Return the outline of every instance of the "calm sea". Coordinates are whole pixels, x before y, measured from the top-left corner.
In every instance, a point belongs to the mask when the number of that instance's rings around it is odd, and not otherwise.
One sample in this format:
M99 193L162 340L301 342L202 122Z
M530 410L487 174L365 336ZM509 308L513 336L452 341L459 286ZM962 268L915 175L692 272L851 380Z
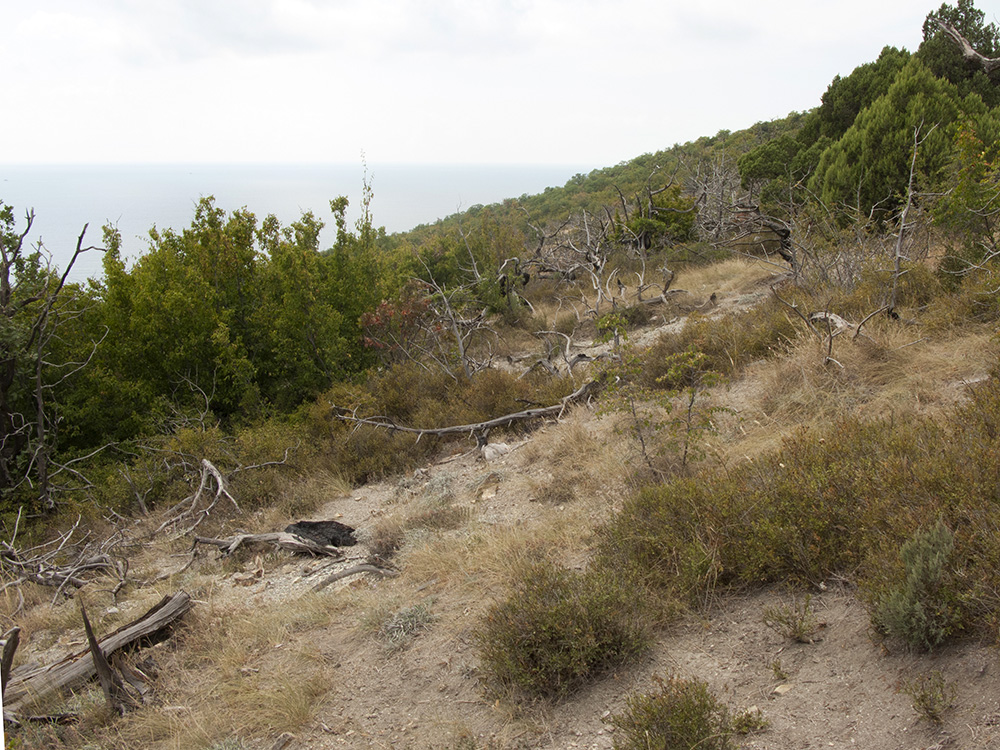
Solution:
M111 223L121 230L125 257L134 258L146 251L149 228L182 230L190 225L198 199L214 195L217 206L229 211L245 207L261 218L274 213L284 226L299 217L303 211L311 210L327 224L321 237L321 248L331 246L336 230L329 209L329 200L345 194L350 200L349 222L357 220L365 173L362 165L352 165L0 165L0 201L14 208L19 230L24 228L24 211L32 207L36 216L29 239L33 245L41 241L61 269L69 261L83 226L89 224L83 246L102 244L101 226ZM427 224L472 206L543 191L547 187L564 185L574 174L590 171L590 166L516 166L498 165L470 166L369 165L368 174L374 193L371 207L375 223L392 233ZM76 280L101 276L101 254L90 251L77 260L72 276Z

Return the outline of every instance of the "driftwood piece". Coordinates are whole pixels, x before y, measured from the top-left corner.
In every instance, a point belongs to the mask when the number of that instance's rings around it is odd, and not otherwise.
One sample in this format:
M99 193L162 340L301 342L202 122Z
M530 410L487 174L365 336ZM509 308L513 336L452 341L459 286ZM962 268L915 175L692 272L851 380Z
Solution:
M326 544L322 544L299 535L286 532L270 532L261 534L240 534L223 539L210 538L198 536L194 537L195 544L206 544L218 547L222 550L224 555L229 555L236 551L240 546L247 544L270 544L280 548L296 552L328 556L340 556L340 551L338 547Z
M70 688L94 677L96 672L90 648L67 656L51 665L23 674L14 675L4 697L4 707L16 715L33 702L59 690ZM167 629L193 606L190 596L184 590L167 596L140 617L99 640L98 644L102 653L109 656L122 649L157 640L162 637Z
M370 573L386 577L395 577L400 574L396 571L367 564L360 564L328 576L314 586L312 590L316 592L320 591L338 580L362 573Z
M475 436L480 446L485 445L489 431L494 428L507 426L518 421L550 417L560 417L571 404L586 401L598 391L601 385L600 379L588 382L576 391L562 398L559 403L551 406L529 409L477 423L440 428L415 428L398 425L387 417L375 417L361 418L345 413L338 413L336 418L359 425L365 425L414 434L419 438L425 435L442 436L446 435L467 434Z

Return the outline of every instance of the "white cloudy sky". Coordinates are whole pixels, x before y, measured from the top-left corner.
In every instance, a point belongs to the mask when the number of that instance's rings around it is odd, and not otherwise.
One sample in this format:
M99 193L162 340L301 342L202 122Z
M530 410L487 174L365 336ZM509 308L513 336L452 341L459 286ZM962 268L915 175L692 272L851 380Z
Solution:
M370 163L487 163L607 165L723 129L735 129L816 106L830 79L873 59L886 44L916 50L924 18L941 0L724 0L681 3L674 0L31 0L0 0L5 37L0 52L5 113L0 119L0 162L358 162L363 151ZM998 14L979 0L990 21Z

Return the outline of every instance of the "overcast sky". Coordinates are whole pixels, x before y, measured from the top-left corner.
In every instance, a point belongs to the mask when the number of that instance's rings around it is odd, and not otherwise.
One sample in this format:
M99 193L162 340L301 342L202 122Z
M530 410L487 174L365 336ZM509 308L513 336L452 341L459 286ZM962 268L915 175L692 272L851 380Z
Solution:
M369 163L532 164L611 164L725 129L733 130L816 106L831 79L875 59L885 44L916 50L924 16L941 5L939 0L729 0L680 3L675 0L36 0L0 0L4 30L0 54L5 111L0 120L0 163L309 162L358 163L363 151ZM979 0L988 20L997 20L997 8Z

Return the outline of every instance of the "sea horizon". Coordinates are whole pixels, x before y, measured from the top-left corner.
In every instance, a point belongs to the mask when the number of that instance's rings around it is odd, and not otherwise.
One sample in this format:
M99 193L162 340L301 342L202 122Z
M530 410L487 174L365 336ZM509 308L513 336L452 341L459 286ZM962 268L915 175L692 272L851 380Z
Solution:
M284 227L309 210L325 223L319 244L324 250L333 244L336 230L328 201L341 195L349 197L348 221L351 227L361 214L363 186L366 179L374 192L370 208L374 224L391 233L404 232L476 206L543 192L548 187L562 187L572 176L595 169L581 165L441 164L256 164L208 163L176 164L42 164L0 164L0 201L14 208L17 232L25 228L25 211L34 210L35 219L26 241L32 248L41 242L61 271L71 258L84 225L89 225L82 246L102 246L102 227L109 223L121 231L124 257L132 262L147 251L149 229L180 231L190 226L196 205L202 197L213 196L218 207L228 212L244 208L254 213L259 221L273 213ZM75 282L103 276L100 252L83 253L70 276Z

